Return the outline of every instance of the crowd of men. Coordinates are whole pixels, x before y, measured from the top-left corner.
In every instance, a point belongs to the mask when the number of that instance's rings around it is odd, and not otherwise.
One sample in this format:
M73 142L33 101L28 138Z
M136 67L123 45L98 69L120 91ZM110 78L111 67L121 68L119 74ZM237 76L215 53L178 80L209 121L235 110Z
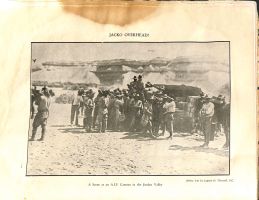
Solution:
M138 77L134 76L133 81L128 84L128 88L121 90L118 88L114 90L99 90L97 95L94 99L95 93L91 90L86 90L80 89L72 101L71 114L71 125L79 126L78 117L80 114L84 116L83 122L83 126L87 132L97 131L98 132L105 132L106 130L136 132L154 138L164 135L166 131L169 133L168 139L172 139L173 133L174 116L176 109L175 97L167 95L161 88L155 91L152 90L153 85L149 82L145 84L143 83L141 74ZM210 98L202 92L195 110L194 119L194 132L201 131L204 135L204 143L201 147L208 147L210 141L214 140L214 134L222 129L223 129L226 136L226 142L224 147L228 147L229 141L230 106L226 102L224 96L220 95L217 97Z
M139 133L149 137L156 138L165 134L166 130L169 134L168 139L172 139L174 130L173 126L176 107L175 97L169 95L162 89L152 90L154 86L149 82L144 85L141 75L134 76L127 89L122 90L118 88L114 90L99 90L96 96L92 89L84 90L83 88L78 90L72 101L71 110L71 116L70 120L71 126L79 126L79 115L83 115L83 120L82 124L84 129L88 132L96 131L100 133L104 133L108 130L117 131L123 131ZM214 133L223 129L226 137L226 142L224 147L228 147L229 143L230 115L230 104L226 103L225 99L221 94L217 97L210 98L203 93L201 93L193 116L194 122L193 132L202 132L204 136L204 143L201 147L208 147L210 141L214 140ZM49 114L49 98L55 94L45 87L40 91L34 89L32 93L32 103L38 106L38 111L33 121L32 135L31 140L34 140L37 129L40 125L42 128L42 137L38 140L43 140L45 135L47 119ZM34 106L32 106L32 117L34 114Z

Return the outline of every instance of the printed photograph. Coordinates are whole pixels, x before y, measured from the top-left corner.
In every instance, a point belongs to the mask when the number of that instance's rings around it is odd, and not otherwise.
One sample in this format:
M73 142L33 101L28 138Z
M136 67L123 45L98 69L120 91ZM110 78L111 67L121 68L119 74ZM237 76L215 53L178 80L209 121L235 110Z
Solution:
M192 175L226 175L230 173L229 159L230 141L230 107L231 103L230 56L230 42L220 41L203 42L109 42L91 43L87 42L77 43L31 43L31 93L28 139L27 166L26 176L58 175L63 176L80 175L84 176L99 175L113 176L118 175L162 175L169 176Z

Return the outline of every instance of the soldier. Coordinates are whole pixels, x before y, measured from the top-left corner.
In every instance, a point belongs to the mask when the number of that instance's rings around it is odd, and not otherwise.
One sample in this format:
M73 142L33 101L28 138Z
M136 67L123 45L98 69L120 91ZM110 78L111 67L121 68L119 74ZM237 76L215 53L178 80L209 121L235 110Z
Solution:
M173 116L175 111L176 105L173 98L172 98L168 96L166 97L166 101L164 105L163 104L164 114L163 112L164 117L164 121L166 129L169 133L168 139L172 139L173 133L173 121L174 117Z
M129 96L128 107L129 105L128 120L128 130L132 131L132 130L133 126L132 128L135 118L134 103L135 99L134 98L135 94L130 93Z
M99 125L98 126L98 132L101 133L101 132L105 133L107 126L108 111L107 107L108 109L109 100L107 96L108 95L107 91L104 91L99 99L98 106L99 106L98 111L98 117L97 115Z
M114 93L110 93L109 98L108 111L107 128L109 129L113 129L114 127L115 111L114 103L116 99L115 98Z
M83 103L82 102L84 109L87 105L87 102L89 97L88 96L88 91L84 91L84 94L82 95ZM83 127L86 128L86 116L84 115L83 123Z
M85 124L85 128L87 132L91 132L92 130L91 131L92 121L92 117L94 104L93 99L94 95L93 91L90 91L88 94L88 98L86 103L85 105L84 116Z
M35 103L38 107L38 111L33 121L32 127L33 127L32 131L32 135L30 139L30 141L33 141L35 138L37 130L37 129L40 125L42 129L42 133L40 139L37 140L40 141L44 140L45 135L46 131L47 119L49 115L50 97L50 96L47 89L45 89L39 92L39 96L36 100Z
M140 128L140 122L142 114L143 104L142 106L142 101L140 101L140 97L139 95L135 95L134 98L132 111L133 116L131 120L130 126L130 130L132 130L134 132L139 130Z
M76 126L80 125L78 123L79 110L81 105L83 101L82 95L83 95L81 91L79 90L77 95L73 97L72 101L71 110L71 127L73 124L75 118L75 124Z
M133 81L129 83L131 84L128 86L130 90L134 93L138 90L136 90L137 86L137 78L135 75L133 78Z
M124 91L123 92L123 103L124 101L123 108L123 112L125 116L125 120L124 121L123 126L125 130L128 130L129 114L130 110L129 108L129 104L130 100L129 95L126 90Z
M118 131L120 127L120 125L119 122L120 124L119 117L120 117L123 104L124 103L122 99L122 95L118 94L115 96L114 107L114 128L113 126L114 131Z
M201 128L200 119L200 111L204 102L204 96L205 96L203 92L201 92L200 95L199 100L198 98L197 103L194 113L194 130L193 128L192 133L199 132Z
M99 101L100 97L101 99L102 91L100 90L98 90L98 94L96 98L94 100L94 106L93 121L93 126L91 127L95 128L97 116L98 115L99 103L98 105Z
M36 100L39 96L39 92L36 87L35 85L34 87L31 91L31 119L33 119L35 112L34 104Z
M144 100L144 91L145 89L144 84L142 80L142 76L140 75L139 74L138 79L136 85L136 90L137 92L140 96L140 100Z
M80 104L79 113L82 117L84 114L84 105L82 101ZM81 88L79 88L79 90L82 96L85 92L84 90L81 86Z
M153 128L152 126L153 131L153 135L154 133L157 137L158 136L159 130L159 128L161 124L163 116L163 101L162 97L163 93L162 92L158 92L155 96L155 97L152 104L152 111L153 109L152 116L152 120Z
M213 137L212 138L212 134L214 134L211 129L212 121L212 117L214 114L214 104L210 102L210 98L207 96L205 96L205 101L200 111L201 127L202 131L204 135L204 144L200 146L203 147L208 147L209 143Z
M219 110L219 123L221 124L224 131L225 136L226 140L224 145L223 148L228 148L229 146L229 141L230 125L230 103L226 103L225 97L223 95L221 98L222 102L220 107Z
M143 113L141 121L141 123L143 127L143 134L146 134L147 132L147 130L152 137L153 137L152 130L152 107L151 98L152 94L151 93L147 93L146 97L148 98L144 99L143 108Z
M223 148L228 148L229 146L229 142L230 126L230 103L225 103L222 109L222 119L223 117L222 123L223 127L226 140L224 145Z
M222 121L221 118L221 112L223 105L222 95L217 96L219 97L214 97L214 101L212 101L214 105L214 114L212 118L212 131L217 135L218 132L221 132Z

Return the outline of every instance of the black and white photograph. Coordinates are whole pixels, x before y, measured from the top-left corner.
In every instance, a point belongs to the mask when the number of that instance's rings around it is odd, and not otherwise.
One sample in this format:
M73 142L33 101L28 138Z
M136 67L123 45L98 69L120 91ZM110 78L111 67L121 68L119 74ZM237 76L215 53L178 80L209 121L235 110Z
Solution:
M26 176L58 175L62 176L121 175L161 175L170 176L203 175L228 175L230 171L230 160L229 156L231 131L230 126L231 83L230 76L230 41L221 41L191 42L183 41L181 42L73 42L35 42L31 43L31 91L27 157L27 163Z

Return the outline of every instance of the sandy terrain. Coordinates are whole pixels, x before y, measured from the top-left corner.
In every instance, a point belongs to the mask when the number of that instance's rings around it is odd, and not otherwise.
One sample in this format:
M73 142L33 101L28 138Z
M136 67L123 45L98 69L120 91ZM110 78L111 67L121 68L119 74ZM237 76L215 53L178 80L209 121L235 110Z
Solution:
M153 139L136 134L123 132L91 133L87 133L80 127L69 127L70 111L70 105L64 105L52 103L48 123L47 132L45 140L41 142L35 141L28 143L28 154L27 175L160 175L169 175L228 174L229 166L228 151L221 148L225 141L223 134L217 137L210 144L210 148L206 149L199 147L203 142L203 138L198 135L193 135L181 133L175 133L172 140L166 140L165 138ZM80 118L80 122L82 125L82 118ZM39 128L38 133L41 133Z

